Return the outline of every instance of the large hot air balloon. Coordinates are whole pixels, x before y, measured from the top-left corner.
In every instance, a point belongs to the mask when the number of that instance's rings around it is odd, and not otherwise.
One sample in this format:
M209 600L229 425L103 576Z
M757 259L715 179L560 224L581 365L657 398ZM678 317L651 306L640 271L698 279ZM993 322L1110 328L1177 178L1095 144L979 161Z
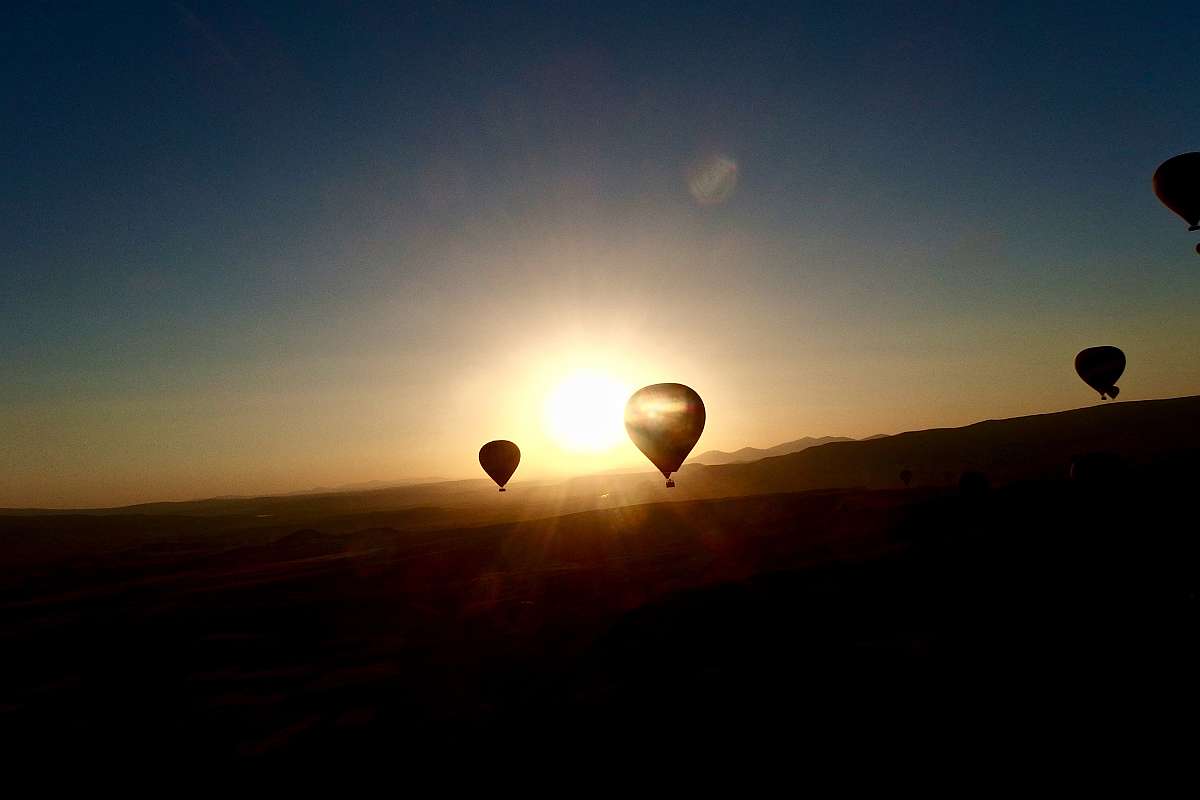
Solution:
M479 461L484 470L497 484L500 492L507 491L504 487L515 471L520 461L520 450L513 442L505 440L488 441L479 451Z
M704 403L695 391L685 385L674 383L663 383L644 387L631 396L625 407L625 427L632 441L663 474L668 488L674 487L675 483L670 477L671 473L678 471L702 433L706 418Z
M1184 219L1190 225L1189 230L1193 231L1200 230L1200 152L1189 152L1174 157L1161 164L1155 172L1152 179L1153 189L1159 200L1168 208Z
M1079 352L1075 358L1075 369L1083 381L1100 393L1101 399L1116 398L1120 389L1114 383L1121 377L1126 365L1126 357L1120 349L1112 346L1099 346L1085 349Z

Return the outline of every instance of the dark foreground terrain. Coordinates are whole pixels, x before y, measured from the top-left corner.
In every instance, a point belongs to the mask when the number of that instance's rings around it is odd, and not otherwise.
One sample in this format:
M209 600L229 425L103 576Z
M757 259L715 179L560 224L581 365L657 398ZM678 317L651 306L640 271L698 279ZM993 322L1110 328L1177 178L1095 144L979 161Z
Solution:
M62 551L13 548L0 573L0 728L9 758L24 753L195 760L210 764L240 757L346 759L502 742L535 748L594 736L621 743L665 741L684 735L720 742L763 736L781 742L911 743L931 729L951 739L1005 736L1015 746L1039 740L1112 748L1157 734L1194 742L1200 667L1200 532L1196 524L1197 452L1167 450L1132 463L1106 458L1076 477L1017 481L989 489L827 490L631 506L474 528L263 531L190 518L7 517L0 528L7 541L62 542ZM80 529L97 531L92 548L79 545ZM138 525L139 535L126 541L112 531Z

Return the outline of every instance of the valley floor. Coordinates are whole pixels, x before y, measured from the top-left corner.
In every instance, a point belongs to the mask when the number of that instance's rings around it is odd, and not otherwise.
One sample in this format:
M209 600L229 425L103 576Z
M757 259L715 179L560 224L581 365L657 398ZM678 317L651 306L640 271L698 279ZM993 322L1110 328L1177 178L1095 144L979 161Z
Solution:
M954 731L998 730L1003 721L1022 720L1028 735L1066 729L1109 740L1146 727L1160 715L1194 719L1200 602L1192 475L1174 467L1141 471L1111 485L1029 481L969 497L949 489L814 492L636 506L488 527L410 533L377 528L349 534L299 530L269 543L195 531L157 543L0 570L0 732L24 749L62 754L137 749L172 758L227 759L358 756L397 747L613 731L650 738L680 732L722 740L756 733L793 739L892 734L918 720Z

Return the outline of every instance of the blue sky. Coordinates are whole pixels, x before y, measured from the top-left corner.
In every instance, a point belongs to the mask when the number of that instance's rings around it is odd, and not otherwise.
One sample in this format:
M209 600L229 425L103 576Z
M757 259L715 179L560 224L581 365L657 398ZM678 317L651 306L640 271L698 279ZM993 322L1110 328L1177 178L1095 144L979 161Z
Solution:
M1148 182L1157 163L1200 146L1200 113L1191 86L1200 40L1195 8L1181 4L783 4L230 4L186 2L75 6L17 2L0 27L0 369L0 434L8 443L0 505L62 505L275 490L376 478L474 475L477 443L515 430L529 440L526 474L555 474L638 462L630 446L574 458L542 440L540 399L559 371L603 369L624 383L682 380L707 398L711 420L699 447L764 446L803 435L861 435L1086 405L1093 397L1070 371L1076 349L1117 343L1130 355L1122 400L1200 391L1200 263L1185 225L1155 202ZM724 202L701 206L688 191L688 171L718 155L737 163L737 186Z

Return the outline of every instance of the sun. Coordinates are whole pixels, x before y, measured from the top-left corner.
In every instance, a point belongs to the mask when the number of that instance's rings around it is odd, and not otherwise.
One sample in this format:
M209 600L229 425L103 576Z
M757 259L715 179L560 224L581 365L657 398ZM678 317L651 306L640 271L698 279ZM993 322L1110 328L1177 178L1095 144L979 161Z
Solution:
M545 428L552 439L563 449L574 452L599 452L613 448L625 441L624 408L632 389L607 373L591 370L576 370L555 386L546 398L544 412Z

